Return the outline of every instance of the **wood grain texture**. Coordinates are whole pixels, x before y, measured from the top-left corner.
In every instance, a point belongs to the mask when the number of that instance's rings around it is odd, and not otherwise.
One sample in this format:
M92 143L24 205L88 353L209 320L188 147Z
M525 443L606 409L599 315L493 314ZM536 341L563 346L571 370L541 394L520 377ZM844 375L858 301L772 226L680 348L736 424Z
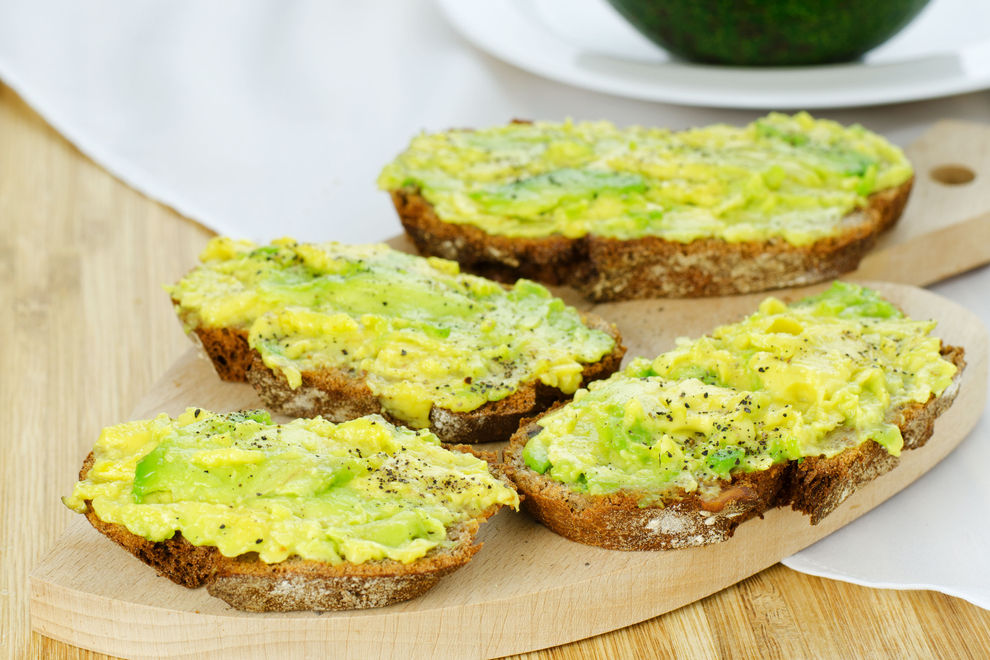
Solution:
M30 632L28 574L74 516L57 499L69 490L82 459L102 426L124 420L143 394L189 346L159 288L191 267L209 232L127 188L73 149L5 87L0 86L0 267L0 300L6 313L0 316L0 340L5 348L0 376L0 396L7 425L0 437L0 521L0 657L107 658ZM935 592L876 590L800 574L778 564L728 589L650 621L568 645L521 656L526 658L641 657L975 657L990 646L990 612Z
M52 637L130 657L158 657L164 653L203 658L233 654L243 658L263 658L279 652L316 653L327 644L345 642L334 654L342 659L393 656L433 658L490 657L556 645L622 627L688 604L756 573L862 515L910 483L952 450L978 421L986 400L988 337L983 325L971 312L930 292L903 285L875 284L883 294L913 317L938 320L938 333L948 344L966 346L968 364L955 405L938 420L935 434L923 448L903 453L899 466L864 487L815 527L796 511L777 509L741 525L729 541L705 547L663 552L616 552L567 541L524 515L503 511L484 525L478 537L485 545L470 563L419 598L386 608L322 614L300 613L253 615L236 611L201 589L191 590L164 580L77 518L31 575L33 627ZM666 301L662 308L653 302L633 301L597 305L591 310L617 323L633 355L654 355L670 348L679 334L697 335L752 312L764 293L733 298ZM163 411L175 416L192 404L224 411L258 407L260 402L249 385L220 381L200 351L190 348L138 404L130 419L146 418ZM740 608L742 618L775 622L782 598L763 598ZM740 641L742 647L775 644L762 625ZM791 300L825 288L821 285L785 292Z
M0 604L0 656L24 657L44 655L37 646L30 646L27 574L72 517L58 501L76 474L81 453L101 427L128 414L138 399L188 345L167 304L163 304L160 285L181 275L193 261L210 233L122 185L67 144L7 88L0 85L0 302L0 342L3 347L0 392L6 429L0 436Z

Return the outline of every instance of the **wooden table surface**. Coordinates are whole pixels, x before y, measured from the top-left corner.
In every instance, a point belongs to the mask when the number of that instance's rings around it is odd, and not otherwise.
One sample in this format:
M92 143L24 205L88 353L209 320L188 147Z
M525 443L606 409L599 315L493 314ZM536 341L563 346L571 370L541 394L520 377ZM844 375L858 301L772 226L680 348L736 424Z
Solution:
M58 499L69 492L82 459L102 427L125 420L142 394L189 345L161 288L190 269L211 232L127 187L75 150L9 89L0 85L0 306L0 344L3 348L0 388L6 431L0 435L0 604L0 651L15 657L75 658L104 656L72 647L30 632L28 574L73 515ZM990 650L990 612L936 592L876 590L805 575L777 565L724 591L670 613L623 630L525 656L537 658L622 657L978 657Z

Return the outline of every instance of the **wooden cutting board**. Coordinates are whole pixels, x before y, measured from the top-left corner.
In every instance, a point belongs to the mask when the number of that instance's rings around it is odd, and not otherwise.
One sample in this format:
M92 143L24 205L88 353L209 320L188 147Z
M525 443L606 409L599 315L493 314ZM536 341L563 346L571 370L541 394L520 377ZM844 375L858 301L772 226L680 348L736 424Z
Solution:
M986 400L988 331L971 312L930 292L904 285L880 284L876 286L913 317L937 319L937 334L948 343L965 346L968 364L956 403L937 422L934 435L924 448L905 453L898 468L861 489L816 527L791 510L773 510L764 519L745 522L730 541L709 547L661 552L618 552L577 544L556 536L523 514L504 510L482 528L484 547L468 566L447 578L423 597L383 609L333 613L250 614L234 610L202 589L192 590L173 584L94 531L80 516L31 575L31 615L33 628L46 636L109 654L136 658L162 656L263 658L283 654L363 658L376 657L490 657L557 645L629 625L694 601L756 573L847 524L907 486L955 448L978 421ZM676 336L697 335L753 311L763 294L721 299L623 302L595 306L592 310L618 324L632 355L654 355L671 347ZM190 404L222 411L261 406L250 386L219 382L206 358L191 349L142 400L131 418L145 418L162 411L177 414ZM790 300L821 286L777 294Z
M925 286L990 262L990 125L956 121L940 121L905 150L915 169L915 183L903 215L892 230L881 236L875 249L864 258L854 276L863 279L874 279Z

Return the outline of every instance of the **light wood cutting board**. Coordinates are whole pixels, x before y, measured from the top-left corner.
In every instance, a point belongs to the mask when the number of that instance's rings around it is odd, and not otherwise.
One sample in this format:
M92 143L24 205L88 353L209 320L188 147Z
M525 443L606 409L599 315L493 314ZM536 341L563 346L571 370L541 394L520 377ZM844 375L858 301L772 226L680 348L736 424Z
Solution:
M987 331L972 313L932 293L904 285L878 284L878 288L915 318L934 318L940 323L936 333L948 343L965 346L968 364L955 405L936 422L935 434L924 448L905 453L898 468L861 489L816 527L791 510L773 510L764 519L745 522L730 541L709 547L663 552L618 552L577 544L556 536L520 512L502 511L480 532L484 547L467 567L447 578L423 597L383 609L333 613L250 614L233 610L201 589L189 590L168 581L93 530L80 516L31 575L31 627L49 637L109 654L136 658L162 656L263 658L286 654L359 658L381 657L490 657L557 645L629 625L694 601L756 573L857 518L911 483L956 447L979 419L987 397ZM752 311L763 294L722 299L628 302L599 305L591 309L618 324L632 355L655 355L672 346L675 336L700 334ZM219 382L207 360L191 349L141 402L131 418L145 418L162 411L177 414L190 404L222 411L261 406L250 386ZM820 286L778 294L791 300Z
M956 121L940 121L905 150L915 169L915 183L903 215L892 230L881 236L874 250L866 256L853 276L863 279L874 279L925 286L990 262L990 125Z

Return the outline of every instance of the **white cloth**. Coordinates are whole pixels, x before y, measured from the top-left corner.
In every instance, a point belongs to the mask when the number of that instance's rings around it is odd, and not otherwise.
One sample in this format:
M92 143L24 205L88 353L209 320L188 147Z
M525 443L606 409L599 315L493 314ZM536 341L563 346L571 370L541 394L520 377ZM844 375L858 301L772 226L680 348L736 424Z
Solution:
M0 77L86 154L127 183L218 232L263 240L287 234L301 239L364 242L384 239L401 232L389 199L374 184L380 169L419 131L496 124L512 117L598 119L678 127L718 122L745 123L761 113L670 106L610 97L550 82L512 68L477 51L453 32L431 2L405 0L260 2L0 0ZM990 499L990 426L985 420L958 451L905 492L819 544L784 561L794 569L877 586L938 589L990 608L990 567L983 561L990 539L985 513ZM990 119L990 95L983 92L941 100L889 107L818 113L845 122L860 122L902 144L916 138L933 121L943 118ZM990 271L984 269L934 289L969 305L990 322Z

